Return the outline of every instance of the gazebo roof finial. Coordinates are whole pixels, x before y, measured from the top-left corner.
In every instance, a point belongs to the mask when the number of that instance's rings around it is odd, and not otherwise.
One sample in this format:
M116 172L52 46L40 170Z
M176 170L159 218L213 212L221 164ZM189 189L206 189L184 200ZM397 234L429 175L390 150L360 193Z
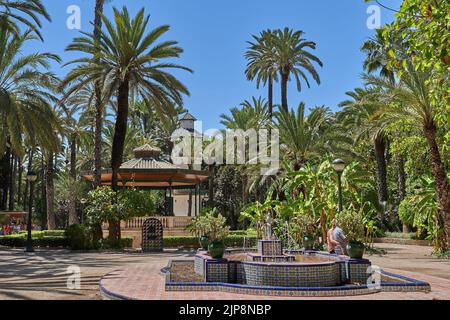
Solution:
M157 147L152 146L148 144L146 144L142 146L134 149L133 151L136 159L143 158L155 158L155 159L159 158L159 157L161 153L161 149Z

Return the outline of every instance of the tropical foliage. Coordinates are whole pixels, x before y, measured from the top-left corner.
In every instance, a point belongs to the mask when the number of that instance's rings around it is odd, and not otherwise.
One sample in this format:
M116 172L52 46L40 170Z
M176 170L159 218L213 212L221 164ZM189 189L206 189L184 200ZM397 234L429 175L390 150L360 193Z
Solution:
M417 237L431 240L438 252L448 250L450 241L450 122L448 29L449 7L447 1L419 0L404 0L394 21L378 30L360 46L365 57L361 67L361 85L356 88L349 88L337 111L331 106L309 106L300 100L288 102L288 90L293 84L298 92L320 82L319 70L324 64L315 53L320 44L306 38L305 32L287 27L263 30L247 42L245 77L263 91L252 97L246 97L219 116L224 130L264 130L280 139L280 169L272 175L261 175L262 164L250 159L250 141L245 141L244 162L234 165L202 164L202 169L210 171L212 178L200 188L208 192L208 207L215 209L207 215L194 220L192 231L198 235L207 233L213 238L224 238L229 230L253 228L260 238L267 234L268 217L273 217L273 232L289 246L298 247L305 235L313 235L318 242L325 242L327 231L333 221L338 221L350 238L370 243L373 237L382 236L384 232L415 232ZM111 17L104 16L103 9L110 1L95 0L93 32L82 32L66 48L80 58L64 63L67 73L62 81L53 74L51 67L62 62L58 56L37 49L30 54L23 54L27 45L42 44L41 23L51 18L40 0L0 1L0 210L28 210L30 185L26 178L26 172L35 171L38 177L34 187L34 209L37 223L45 229L70 228L76 233L88 232L89 241L96 243L102 239L102 223L108 222L111 243L120 243L120 220L161 210L164 200L163 193L118 189L118 170L122 162L130 159L136 146L148 144L162 149L162 158L169 161L173 146L170 135L178 128L180 115L187 111L184 101L190 90L178 78L180 74L193 71L180 63L183 51L177 41L170 40L170 26L150 27L151 20L143 8L132 17L127 8L114 9ZM331 161L337 158L344 159L346 166L341 176L344 211L339 212L338 179ZM103 168L112 168L112 188L101 188L100 174ZM93 183L88 183L82 177L84 171L93 173ZM279 102L274 96L274 90L280 90ZM213 136L206 144L216 141Z

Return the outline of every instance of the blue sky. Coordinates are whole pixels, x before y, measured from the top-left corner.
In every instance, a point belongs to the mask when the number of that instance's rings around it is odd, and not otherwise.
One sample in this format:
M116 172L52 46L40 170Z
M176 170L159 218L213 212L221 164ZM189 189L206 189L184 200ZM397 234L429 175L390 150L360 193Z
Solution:
M282 28L286 26L304 31L306 38L317 43L316 55L323 61L324 67L319 70L322 82L320 86L314 84L310 90L305 86L302 92L297 92L294 82L289 85L289 105L294 108L303 100L308 106L325 105L336 111L339 102L345 99L345 92L361 85L360 77L364 55L359 50L364 40L373 35L374 31L367 28L366 23L369 16L366 12L368 4L361 0L222 0L113 0L105 8L106 15L111 16L113 6L122 7L125 3L133 14L143 7L150 16L150 28L168 23L171 27L164 40L177 40L185 51L178 62L194 70L194 75L178 71L177 74L190 90L192 96L185 98L185 105L198 119L203 121L204 129L220 127L219 115L253 96L266 95L266 88L256 89L255 83L247 81L244 74L246 62L243 56L251 36L267 28ZM82 31L91 32L94 9L94 0L42 0L53 19L52 23L44 23L43 34L45 39L45 43L34 42L27 47L27 51L48 51L59 54L65 62L77 55L65 52L65 48L80 31L67 29L66 21L69 16L66 12L69 5L78 5L81 9ZM393 20L393 12L381 8L381 24L387 23ZM68 71L69 67L54 66L54 72L62 76ZM397 8L400 0L384 0L384 3ZM275 102L279 103L279 85L275 86Z

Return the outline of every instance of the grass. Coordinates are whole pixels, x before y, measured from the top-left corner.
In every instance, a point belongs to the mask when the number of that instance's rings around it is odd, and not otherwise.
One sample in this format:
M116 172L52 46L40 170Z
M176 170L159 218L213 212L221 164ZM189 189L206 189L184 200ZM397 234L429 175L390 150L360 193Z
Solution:
M393 232L385 232L385 237L403 239L414 240L418 240L417 234L413 232L409 233Z
M450 259L450 248L449 250L442 252L434 252L433 255L440 259Z
M377 248L366 246L365 250L365 254L366 253L370 255L383 255L387 254L387 252L386 250L381 248Z

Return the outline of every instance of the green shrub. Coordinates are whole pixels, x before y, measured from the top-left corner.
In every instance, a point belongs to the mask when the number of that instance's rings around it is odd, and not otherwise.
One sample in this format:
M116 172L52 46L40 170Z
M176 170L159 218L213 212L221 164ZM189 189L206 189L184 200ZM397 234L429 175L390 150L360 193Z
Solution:
M121 238L119 246L118 246L114 243L115 244L111 244L110 240L107 238L106 238L102 240L100 245L101 249L118 249L131 248L133 243L133 238L124 237L122 238Z
M248 230L233 230L228 233L231 235L248 236L255 236L255 238L257 234L255 230L250 229Z
M69 226L65 232L67 239L69 247L73 250L89 250L93 248L90 232L88 228L84 225L76 224L76 225Z
M215 208L195 218L194 218L187 228L192 234L198 237L204 236L208 236L211 241L221 241L228 236L229 232L229 226L226 225L226 219L221 215L217 213L217 209Z
M411 233L392 232L391 232L385 232L385 237L395 238L406 239L411 239L415 240L418 239L417 234L413 232Z
M398 208L398 215L402 223L412 226L414 225L415 214L416 210L411 200L411 198L407 198L401 202Z
M66 230L47 230L43 231L37 231L40 232L45 236L57 236L64 237L65 235Z
M54 236L41 236L39 237L33 237L32 242L34 247L49 248L53 248L66 247L68 246L68 242L66 237ZM0 239L0 245L3 246L18 248L21 247L25 247L26 243L26 238L27 240L26 234L19 234L15 235L1 236Z
M92 246L90 239L89 229L81 225L75 225L70 227L65 231L37 231L32 233L32 241L34 247L47 248L69 248L73 250L111 249L114 248L109 245L108 238L101 241L97 247ZM22 233L4 236L0 236L0 246L3 246L16 248L25 247L26 244L27 234L22 232ZM133 239L125 237L121 239L120 248L128 248L132 247Z
M358 211L350 209L342 211L336 214L335 219L336 224L343 230L347 238L351 241L359 241L364 242L365 238L365 233L364 222L362 212L362 210Z
M167 237L164 237L164 248L190 248L195 249L199 248L199 241L198 237L190 236L171 236ZM244 238L246 243L245 242L246 247L252 247L256 246L257 242L257 238L258 237L254 236L230 235L224 239L225 246L228 247L242 248L244 245Z

